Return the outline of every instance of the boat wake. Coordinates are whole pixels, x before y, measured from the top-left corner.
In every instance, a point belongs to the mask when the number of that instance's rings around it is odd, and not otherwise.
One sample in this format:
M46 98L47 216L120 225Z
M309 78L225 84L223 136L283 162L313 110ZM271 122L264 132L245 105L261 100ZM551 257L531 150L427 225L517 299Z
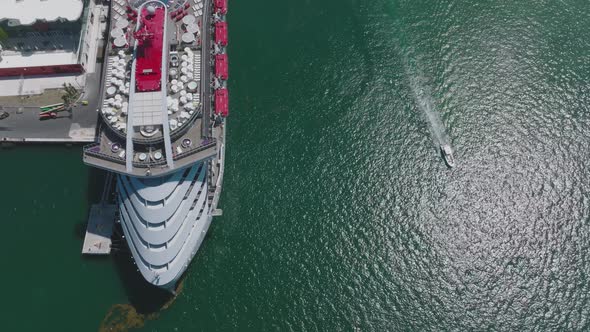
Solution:
M421 74L417 74L413 75L407 71L411 90L418 108L421 110L429 126L434 143L437 147L441 145L450 145L449 139L439 114L435 110L434 102L431 91L425 81Z

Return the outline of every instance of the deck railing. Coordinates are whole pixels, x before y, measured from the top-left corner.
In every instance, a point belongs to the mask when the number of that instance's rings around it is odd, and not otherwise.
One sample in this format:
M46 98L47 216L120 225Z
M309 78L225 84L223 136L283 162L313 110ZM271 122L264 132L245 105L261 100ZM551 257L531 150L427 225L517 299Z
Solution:
M100 143L93 143L84 147L84 154L115 163L121 165L125 165L125 159L107 154L100 151ZM210 148L215 146L217 144L217 140L213 138L205 139L206 140L202 144L194 148L175 155L173 156L173 160L179 160L203 151ZM166 161L167 160L163 159L158 161L134 161L133 166L137 168L144 168L162 166L166 165Z
M173 159L178 160L197 153L205 150L209 148L213 147L217 144L217 140L213 138L208 138L210 139L205 139L205 142L199 146L187 151L183 151L182 153L178 154L175 155Z

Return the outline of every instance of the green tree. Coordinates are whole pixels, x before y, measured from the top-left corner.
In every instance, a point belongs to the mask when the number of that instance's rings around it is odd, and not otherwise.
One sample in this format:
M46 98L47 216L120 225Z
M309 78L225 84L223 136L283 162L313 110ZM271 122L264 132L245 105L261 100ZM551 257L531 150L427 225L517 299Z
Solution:
M63 86L65 93L66 94L62 95L62 100L64 101L64 105L65 109L70 109L74 106L73 105L78 99L80 95L79 91L70 84L68 83L69 84L64 83Z

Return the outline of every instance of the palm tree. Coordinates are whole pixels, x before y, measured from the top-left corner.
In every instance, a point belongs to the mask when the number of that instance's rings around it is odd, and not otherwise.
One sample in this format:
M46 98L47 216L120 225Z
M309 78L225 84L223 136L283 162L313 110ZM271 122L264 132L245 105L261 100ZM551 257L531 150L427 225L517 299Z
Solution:
M63 94L62 97L63 102L64 100L64 108L68 110L72 110L71 109L74 105L74 104L78 99L80 95L79 91L70 84L68 83L69 84L64 83L63 85L65 92L64 96Z

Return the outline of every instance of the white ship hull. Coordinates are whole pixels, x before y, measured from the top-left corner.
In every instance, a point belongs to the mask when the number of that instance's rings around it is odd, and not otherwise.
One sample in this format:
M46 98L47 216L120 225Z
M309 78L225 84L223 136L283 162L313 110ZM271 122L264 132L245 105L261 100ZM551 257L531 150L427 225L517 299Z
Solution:
M205 236L211 221L211 208L209 204L207 181L207 161L168 176L157 178L137 178L119 175L117 185L121 224L126 239L138 269L146 280L155 286L173 291L178 281L195 255Z
M126 241L139 271L146 280L155 286L173 291L203 241L213 216L220 216L222 211L217 208L222 186L225 143L225 123L229 110L228 80L227 35L227 0L203 1L205 0L163 2L158 0L134 1L119 0L111 2L110 41L107 46L108 59L104 68L104 84L102 106L99 111L104 123L95 143L84 147L84 163L117 174L119 218Z

